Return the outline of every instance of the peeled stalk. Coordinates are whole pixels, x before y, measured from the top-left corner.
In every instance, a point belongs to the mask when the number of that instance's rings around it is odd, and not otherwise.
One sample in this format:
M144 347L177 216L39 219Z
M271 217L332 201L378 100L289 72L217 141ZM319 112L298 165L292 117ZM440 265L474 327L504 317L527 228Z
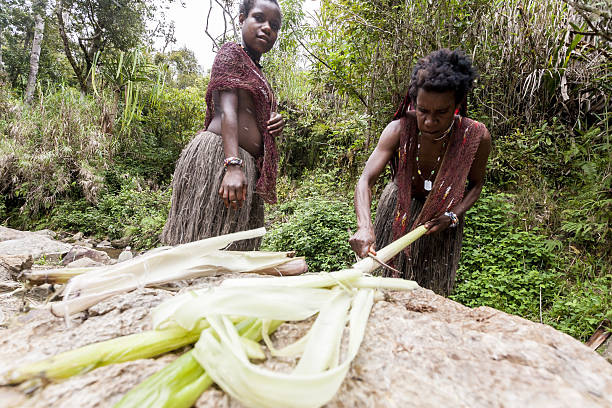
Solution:
M26 273L23 275L26 280L35 285L41 285L45 283L54 284L63 284L67 282L72 278L79 275L100 269L97 267L80 267L78 268L65 268L45 270L33 271Z
M352 361L359 350L373 301L373 289L360 289L352 298L350 315L346 315L347 304L340 294L324 307L318 318L328 322L317 325L316 320L312 330L316 330L308 336L304 352L305 356L316 356L317 349L321 354L313 363L300 361L293 373L280 373L252 364L240 346L238 334L226 317L210 316L208 320L218 337L213 336L211 331L204 332L194 349L194 356L216 383L226 392L247 406L254 407L292 407L301 408L320 407L333 398L343 381ZM347 317L349 321L349 335L348 352L344 361L338 365L338 335L345 326Z
M331 400L341 385L361 344L374 298L374 289L408 290L418 288L415 282L396 279L364 276L379 267L372 259L363 259L350 269L336 272L282 278L225 280L220 287L188 295L157 308L158 324L177 324L187 329L205 317L211 325L211 329L203 332L192 354L218 386L248 407L288 407L303 408L320 407ZM251 363L238 333L228 318L231 314L266 319L301 320L317 311L318 316L309 332L298 341L282 350L275 350L267 337L266 342L275 355L288 355L298 350L303 354L292 373L278 373ZM386 262L427 231L421 227L379 251L378 258ZM340 362L340 346L347 319L349 323L348 351L344 361ZM283 295L289 295L292 301L283 300ZM314 294L321 297L314 302ZM223 303L228 299L235 299L228 303Z
M64 301L51 304L51 311L58 316L67 316L86 309L111 296L149 285L155 285L173 281L233 272L240 273L253 272L274 273L302 273L307 269L303 258L293 258L293 253L245 251L224 251L220 250L236 240L248 239L264 235L265 228L260 229L235 233L180 245L173 248L148 254L111 266L105 266L77 276L69 281L64 292ZM290 261L291 265L287 267L282 266Z
M276 286L322 288L331 287L338 284L356 288L365 287L376 287L382 289L409 290L419 288L415 282L401 279L366 277L363 274L370 274L380 266L372 258L365 258L354 264L350 269L327 273L316 273L297 276L266 279L249 278L241 279L229 279L222 282L221 287L252 287L250 288ZM377 258L384 262L388 261L409 245L425 234L427 230L423 225L414 230L388 245L377 252Z
M154 330L121 337L85 346L77 349L64 352L40 361L23 365L7 372L0 379L0 383L9 384L16 384L34 378L44 378L50 380L58 380L87 372L99 367L117 363L156 356L196 342L199 338L202 330L209 325L204 321L192 331L187 331L179 327L175 327L165 330Z
M130 391L116 404L114 408L141 407L154 408L191 407L199 397L213 382L210 376L206 375L203 368L193 357L190 350L161 370L148 378Z
M426 227L422 225L386 246L377 251L377 258L384 262L387 262L400 252L427 232ZM371 273L380 266L373 259L366 257L353 265L352 268L360 270L366 273Z
M159 305L152 312L153 326L157 328L179 325L186 330L190 330L194 327L203 319L213 315L229 315L287 321L296 321L303 320L316 314L334 295L333 291L327 289L277 286L263 287L246 287L226 288L221 286L202 291L181 295ZM258 279L265 281L272 279Z

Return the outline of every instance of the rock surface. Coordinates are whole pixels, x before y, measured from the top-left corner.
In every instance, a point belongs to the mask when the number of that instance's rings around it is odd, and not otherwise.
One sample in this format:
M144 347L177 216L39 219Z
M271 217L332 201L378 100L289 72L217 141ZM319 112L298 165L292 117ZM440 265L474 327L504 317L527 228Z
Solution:
M576 340L545 325L535 323L486 307L471 309L423 289L410 292L388 292L385 298L374 305L360 350L339 392L326 408L366 407L612 407L612 366L604 358ZM11 294L19 284L11 279L10 266L0 265L0 304L0 371L89 344L151 329L149 310L171 296L184 284L179 282L162 289L145 288L110 298L73 317L68 327L64 319L53 316L44 306L44 301L53 294L51 285L45 285L23 292ZM39 381L38 387L0 386L0 407L112 407L130 389L177 357L178 351L155 359L145 359L104 367L55 383L44 384ZM305 334L311 322L283 324L272 337L278 348L291 343ZM243 407L240 403L213 386L198 399L196 407ZM263 366L284 371L290 370L295 362L290 359L268 359ZM0 230L0 244L29 238L29 234ZM222 277L196 279L190 288L218 285ZM22 268L16 260L12 268Z
M67 268L74 268L95 267L104 265L103 263L97 262L87 257L83 257L71 262L66 265ZM109 257L109 259L109 264L111 261Z
M23 232L9 229L4 227L0 227L0 254L5 255L11 255L30 256L35 260L45 257L45 259L58 260L72 248L72 246L62 242L54 240L43 234L39 234L28 232Z
M340 391L326 407L502 407L612 407L612 365L578 341L545 325L538 324L488 308L470 309L427 290L420 289L409 293L393 292L374 306L361 348ZM162 289L143 289L111 298L74 317L71 328L45 310L34 310L20 316L4 330L0 330L0 367L10 367L91 343L150 329L149 309L173 294ZM160 358L136 361L97 369L89 373L37 389L28 396L17 387L0 387L0 405L6 407L111 407L125 392L174 358L173 353ZM197 407L242 407L238 403L214 387L203 394L197 403ZM284 324L274 337L279 346L298 339L308 328L308 324ZM288 369L291 363L269 360L266 366ZM199 279L197 286L216 285L221 278Z
M70 263L82 258L89 258L89 259L102 264L109 264L111 260L110 256L105 252L101 251L78 245L74 245L64 256L62 262L63 265L67 265Z
M24 238L29 233L27 232L11 229L6 227L0 226L0 242Z
M33 261L32 256L28 255L0 255L0 266L15 275L24 270L32 267Z

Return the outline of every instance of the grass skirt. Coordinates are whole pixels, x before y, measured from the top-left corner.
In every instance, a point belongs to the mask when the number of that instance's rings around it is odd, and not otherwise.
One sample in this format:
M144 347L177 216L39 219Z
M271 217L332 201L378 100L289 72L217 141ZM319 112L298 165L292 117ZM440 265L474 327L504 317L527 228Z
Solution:
M464 223L464 218L460 216L457 228L450 228L432 235L425 235L412 244L411 257L411 262L403 251L394 260L394 267L403 273L402 278L416 281L421 286L447 297L452 291L455 281L462 243ZM390 182L385 188L382 194L377 208L374 226L376 238L376 247L381 248L392 242L392 227L396 205L398 188L394 182ZM411 204L411 223L417 218L425 202L413 198ZM383 276L391 276L391 271L384 269Z
M162 242L168 245L175 245L229 233L262 227L264 223L264 213L263 200L254 191L258 175L255 159L247 152L240 147L239 155L244 161L243 169L248 183L247 197L240 209L227 209L218 193L224 174L223 161L225 157L221 136L208 131L202 131L184 148L177 163L173 177L171 207L168 218L161 236ZM260 247L261 238L235 242L227 249L236 250L254 250Z

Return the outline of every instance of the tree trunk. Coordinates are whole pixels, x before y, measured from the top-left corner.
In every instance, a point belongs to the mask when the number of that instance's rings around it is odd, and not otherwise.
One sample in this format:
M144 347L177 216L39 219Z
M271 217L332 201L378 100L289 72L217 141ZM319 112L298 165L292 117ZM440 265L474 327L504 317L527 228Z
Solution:
M29 105L32 101L36 83L37 75L39 68L39 62L44 31L44 6L37 13L35 17L35 25L34 36L30 58L30 67L27 86L26 85L25 98L25 102Z
M67 35L65 29L65 25L63 17L63 5L62 0L57 0L56 7L56 14L58 22L59 33L63 43L66 56L70 64L71 65L79 83L82 93L87 93L87 86L86 77L84 76L82 71L75 59L70 48L70 43Z
M0 79L2 79L2 78L5 73L4 64L3 65L2 54L2 47L3 35L3 31L4 31L2 27L0 27Z

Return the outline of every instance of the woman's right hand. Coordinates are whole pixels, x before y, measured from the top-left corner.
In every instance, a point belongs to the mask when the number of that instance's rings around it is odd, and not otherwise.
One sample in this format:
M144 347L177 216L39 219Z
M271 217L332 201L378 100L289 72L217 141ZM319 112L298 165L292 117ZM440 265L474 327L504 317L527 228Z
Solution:
M246 199L247 189L248 184L247 179L241 167L239 166L228 166L224 175L219 192L219 196L223 199L226 208L231 208L236 209L241 207Z
M360 258L365 258L368 254L368 252L375 252L375 236L372 226L367 228L359 228L355 234L348 240L353 250Z

